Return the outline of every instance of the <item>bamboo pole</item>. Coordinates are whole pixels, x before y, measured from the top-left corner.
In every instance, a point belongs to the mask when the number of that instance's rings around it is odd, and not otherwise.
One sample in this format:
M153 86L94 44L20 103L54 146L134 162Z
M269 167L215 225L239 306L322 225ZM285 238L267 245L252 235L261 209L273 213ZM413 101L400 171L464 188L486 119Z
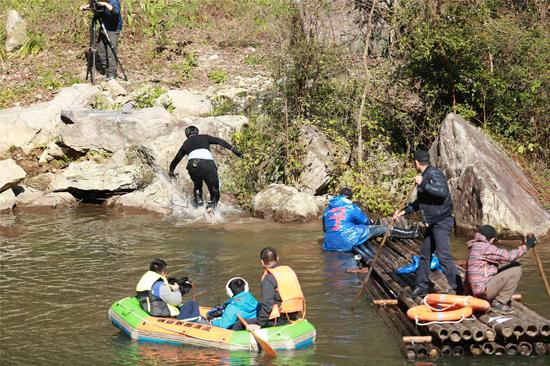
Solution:
M550 298L550 286L544 270L542 262L538 254L537 248L533 247L532 249L533 255L537 264L537 266L544 284L547 294Z

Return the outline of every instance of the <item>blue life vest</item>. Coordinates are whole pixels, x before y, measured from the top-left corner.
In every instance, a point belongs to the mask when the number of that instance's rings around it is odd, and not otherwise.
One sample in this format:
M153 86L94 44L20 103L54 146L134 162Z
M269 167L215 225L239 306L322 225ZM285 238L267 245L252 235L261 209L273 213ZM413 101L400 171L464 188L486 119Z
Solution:
M336 196L330 200L328 205L323 214L323 226L325 234L323 244L323 249L329 251L350 251L355 246L364 243L369 238L369 227L370 221L366 214L357 206L344 196Z

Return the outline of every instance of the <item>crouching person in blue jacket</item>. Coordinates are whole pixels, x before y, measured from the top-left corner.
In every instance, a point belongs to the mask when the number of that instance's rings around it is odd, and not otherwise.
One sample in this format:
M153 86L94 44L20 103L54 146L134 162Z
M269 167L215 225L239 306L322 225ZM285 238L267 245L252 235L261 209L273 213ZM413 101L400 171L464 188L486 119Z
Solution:
M353 247L364 243L369 239L373 237L382 236L388 231L388 225L374 225L365 213L356 205L351 200L353 196L353 191L349 188L342 188L338 196L332 198L329 203L323 214L323 228L324 234L323 249L327 251L351 251ZM418 228L412 229L406 229L393 227L391 234L392 238L416 238L418 235Z
M230 329L239 325L238 322L237 314L241 315L244 318L255 318L257 314L257 310L259 303L249 291L249 287L247 282L242 278L236 277L229 280L226 286L226 291L230 299L223 304L224 305L209 312L207 316L213 326Z

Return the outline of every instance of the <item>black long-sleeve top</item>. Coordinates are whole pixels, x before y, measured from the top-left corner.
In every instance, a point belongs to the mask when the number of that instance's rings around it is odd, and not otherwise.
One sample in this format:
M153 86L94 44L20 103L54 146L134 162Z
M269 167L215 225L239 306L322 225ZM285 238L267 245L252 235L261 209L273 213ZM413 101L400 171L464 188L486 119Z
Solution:
M277 282L275 278L272 274L268 272L263 278L261 283L261 287L262 301L261 301L257 316L257 323L261 326L265 326L269 321L269 317L273 309L274 304L280 305L282 302L280 295L276 289L278 288ZM275 268L279 265L274 265L270 268Z
M225 140L205 134L199 134L195 135L190 135L187 139L182 145L171 163L168 171L172 174L176 167L183 158L194 150L201 149L206 149L210 151L210 145L213 144L220 145L227 149L232 150L233 146Z
M430 165L426 168L422 174L422 183L417 186L417 199L404 209L407 214L417 211L420 209L427 224L430 225L440 221L452 214L453 206L452 198L448 186L447 179L442 171Z

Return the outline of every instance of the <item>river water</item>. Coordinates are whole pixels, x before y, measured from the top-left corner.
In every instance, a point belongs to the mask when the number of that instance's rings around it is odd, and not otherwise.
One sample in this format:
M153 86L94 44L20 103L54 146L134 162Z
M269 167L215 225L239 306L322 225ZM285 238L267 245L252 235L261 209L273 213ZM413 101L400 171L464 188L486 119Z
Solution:
M349 254L324 253L316 240L321 236L320 224L282 225L258 220L229 212L221 223L212 224L200 219L178 218L161 219L153 216L124 214L94 206L84 206L78 208L43 212L29 212L0 216L0 224L12 228L11 237L0 237L0 365L9 365L350 365L412 365L400 353L399 343L378 316L376 309L365 300L353 313L350 309L351 301L358 289L359 281L355 274L346 273L346 269L355 266ZM252 293L258 297L261 271L258 254L265 245L277 248L282 263L291 265L298 274L307 300L307 318L317 327L316 345L305 350L282 352L274 362L256 354L191 347L134 342L111 324L107 317L107 310L113 302L134 293L136 283L153 258L163 258L168 262L169 270L178 276L186 275L196 283L199 303L212 306L226 300L224 285L230 277L241 276L249 281ZM519 289L528 305L546 317L550 317L550 307L532 257L528 254L523 260L524 273ZM441 359L435 362L441 365L463 365L472 363L482 365L546 365L549 357L479 358L466 357L459 359ZM456 240L453 245L455 257L464 258L466 252L462 240ZM549 245L539 245L540 254L548 266L550 256Z

